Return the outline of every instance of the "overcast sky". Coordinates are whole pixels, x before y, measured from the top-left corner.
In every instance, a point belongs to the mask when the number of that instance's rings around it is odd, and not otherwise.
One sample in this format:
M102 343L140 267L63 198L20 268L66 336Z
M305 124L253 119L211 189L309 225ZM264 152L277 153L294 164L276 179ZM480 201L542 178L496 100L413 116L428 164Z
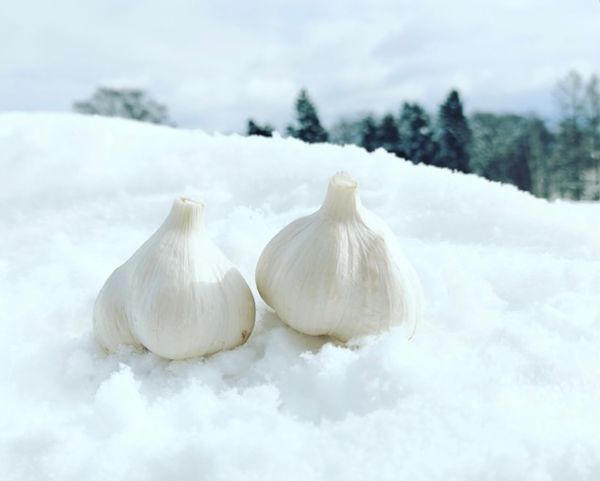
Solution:
M291 117L294 98L301 87L306 85L327 125L341 115L367 111L396 111L403 100L417 100L433 110L451 87L459 88L468 110L536 111L547 117L553 114L552 90L556 81L574 67L583 73L600 72L600 0L447 0L301 1L231 0L207 2L188 0L6 0L0 12L0 110L68 111L74 99L84 99L99 85L144 87L169 107L171 116L178 125L230 132L243 130L248 116L282 127Z

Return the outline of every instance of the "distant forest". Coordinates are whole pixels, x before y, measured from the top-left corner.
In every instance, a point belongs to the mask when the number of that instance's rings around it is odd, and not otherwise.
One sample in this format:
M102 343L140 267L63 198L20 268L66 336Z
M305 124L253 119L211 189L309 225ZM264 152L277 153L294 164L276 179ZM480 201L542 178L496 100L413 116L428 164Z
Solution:
M432 165L466 173L472 173L491 180L512 184L539 197L581 200L600 200L600 84L598 76L592 75L586 79L574 70L558 82L554 92L559 115L555 122L550 123L534 114L524 115L506 113L476 112L470 115L465 114L461 97L457 90L451 90L434 115L416 102L404 102L394 110L380 116L371 114L350 118L342 118L327 130L321 123L317 108L306 90L301 90L295 102L295 122L287 127L285 134L309 143L351 144L363 147L370 152L380 148L416 164ZM90 100L74 103L74 110L85 113L131 118L161 124L170 124L166 107L149 98L145 92L134 89L115 89L99 88ZM272 126L248 119L246 134L270 137L275 130Z
M287 127L287 134L307 142L326 142L358 145L370 151L380 148L418 164L426 164L479 175L488 179L512 184L539 197L550 198L558 197L579 200L600 200L600 84L596 74L585 80L578 72L572 72L556 84L555 97L560 115L555 124L551 125L536 115L501 114L490 112L476 112L467 117L458 91L452 89L434 116L417 102L404 102L397 110L378 116L370 114L362 117L341 119L328 130L321 125L316 108L305 89L301 91L295 103L296 123ZM250 118L247 127L247 135L272 135L273 129L268 125L261 125Z

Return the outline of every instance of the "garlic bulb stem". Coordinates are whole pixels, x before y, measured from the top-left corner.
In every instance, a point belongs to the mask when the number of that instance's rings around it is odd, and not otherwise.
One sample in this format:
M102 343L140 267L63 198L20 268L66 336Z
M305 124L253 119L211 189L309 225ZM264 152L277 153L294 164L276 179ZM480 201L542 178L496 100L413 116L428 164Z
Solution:
M181 197L174 202L170 213L165 223L170 228L179 229L184 232L190 233L193 231L205 231L205 224L204 220L205 206L204 202L194 201L185 197Z
M321 214L333 220L344 221L354 220L362 207L358 193L358 183L346 174L342 173L333 177L329 184L326 197L320 209Z

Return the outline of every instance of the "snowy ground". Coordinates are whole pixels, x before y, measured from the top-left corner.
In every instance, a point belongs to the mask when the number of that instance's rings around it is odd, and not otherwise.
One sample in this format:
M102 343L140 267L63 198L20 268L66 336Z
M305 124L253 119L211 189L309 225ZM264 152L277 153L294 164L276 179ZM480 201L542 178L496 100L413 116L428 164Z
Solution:
M293 140L214 136L123 121L74 116L4 114L0 119L0 478L4 480L323 480L529 480L597 480L600 474L600 208L594 205L550 204L506 186L405 162L380 151L370 155L355 147L309 146ZM363 203L390 223L421 277L426 297L426 318L412 342L400 330L363 340L350 349L295 333L281 324L257 297L258 326L246 346L203 360L168 362L148 353L126 351L107 357L92 340L91 309L98 290L112 270L126 259L163 221L175 196L186 195L206 201L209 232L254 288L254 266L265 243L287 222L316 208L324 197L328 177L342 168L361 181Z

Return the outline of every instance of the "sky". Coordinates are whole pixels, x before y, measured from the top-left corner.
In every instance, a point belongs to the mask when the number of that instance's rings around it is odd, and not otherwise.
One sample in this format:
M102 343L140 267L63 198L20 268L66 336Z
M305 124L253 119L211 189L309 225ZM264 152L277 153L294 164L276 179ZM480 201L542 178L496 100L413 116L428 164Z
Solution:
M22 0L3 4L0 22L0 111L69 111L74 100L86 99L98 85L143 88L168 107L171 118L178 125L216 132L243 132L248 116L282 129L293 117L293 102L300 88L307 88L326 126L340 118L366 112L381 113L398 111L403 101L419 101L433 112L451 88L458 88L468 111L487 110L525 113L534 111L549 119L556 114L552 91L557 81L573 68L585 75L600 71L600 0L501 0L409 1L403 0L255 1L131 0Z

